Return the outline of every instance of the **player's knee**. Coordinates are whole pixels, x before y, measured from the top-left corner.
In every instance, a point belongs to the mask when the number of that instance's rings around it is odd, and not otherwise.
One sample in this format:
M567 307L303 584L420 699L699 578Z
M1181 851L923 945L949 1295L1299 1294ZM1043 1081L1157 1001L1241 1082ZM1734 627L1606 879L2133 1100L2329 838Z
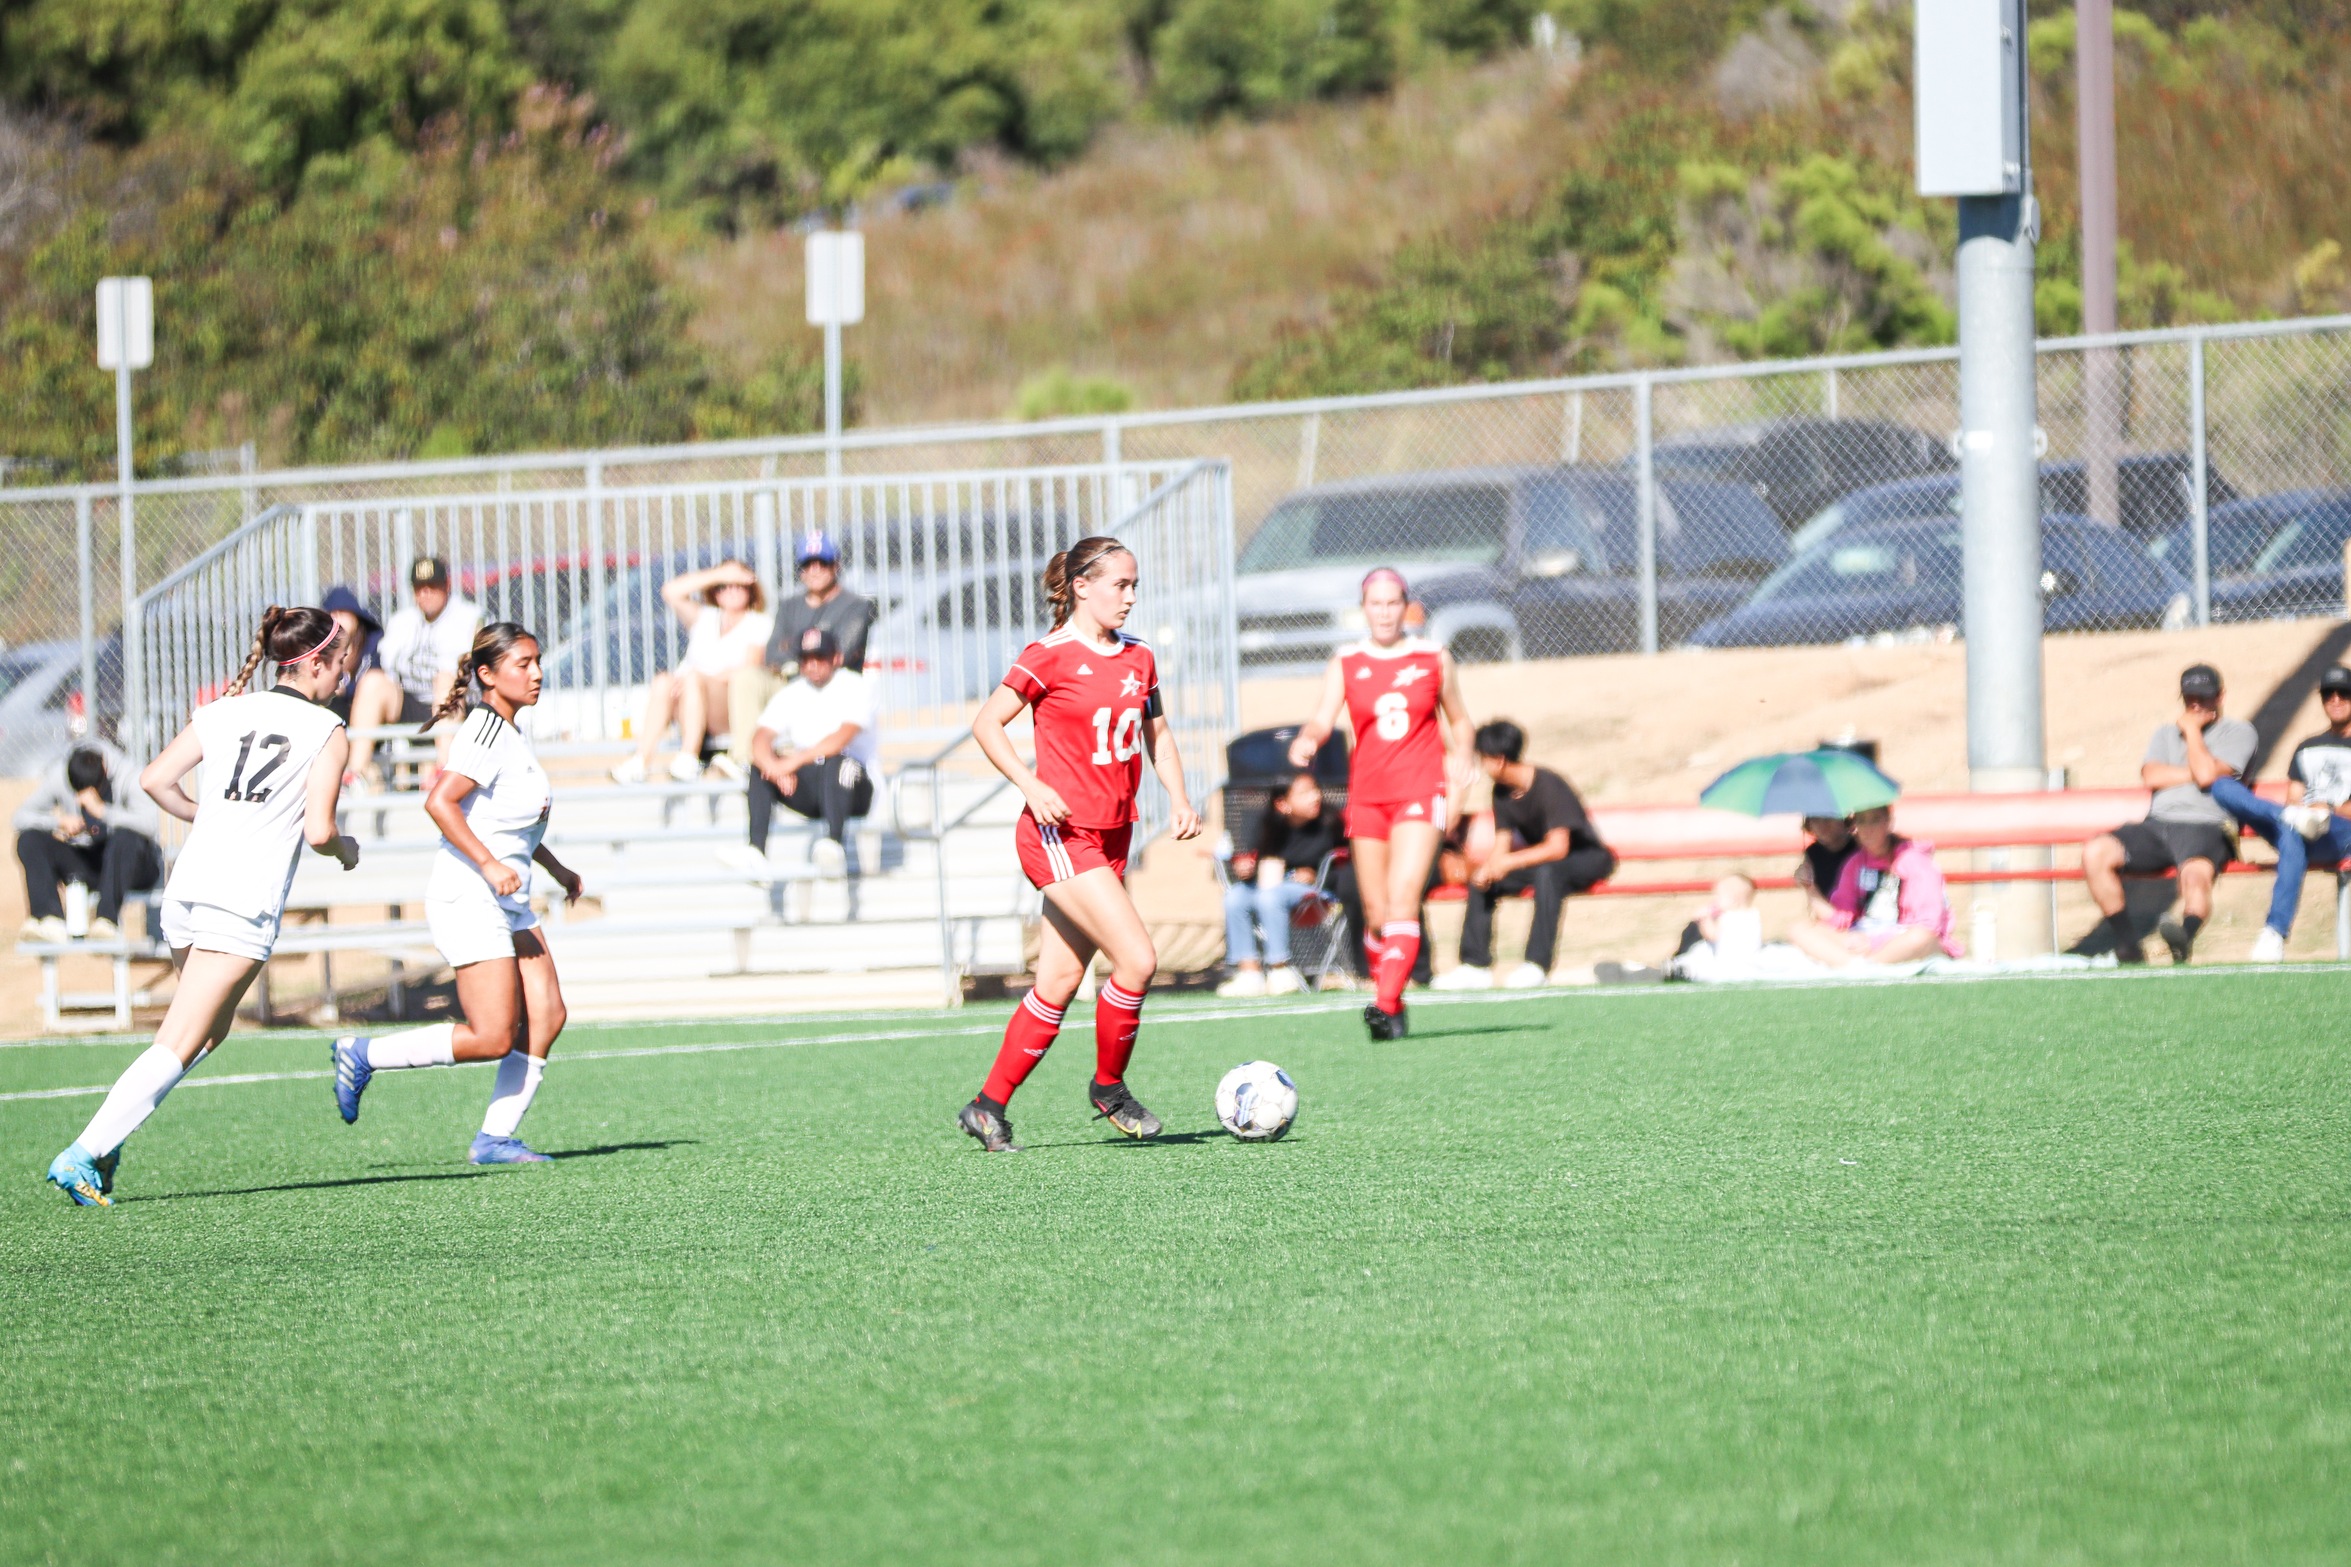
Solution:
M2087 843L2082 854L2085 870L2111 871L2119 867L2126 855L2120 840L2110 835L2102 835Z

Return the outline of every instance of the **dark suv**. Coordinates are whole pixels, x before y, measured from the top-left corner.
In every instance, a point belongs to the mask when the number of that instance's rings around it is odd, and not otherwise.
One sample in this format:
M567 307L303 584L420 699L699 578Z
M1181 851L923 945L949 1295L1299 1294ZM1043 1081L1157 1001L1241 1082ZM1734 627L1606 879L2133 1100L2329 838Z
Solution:
M1268 516L1241 552L1237 585L1241 662L1255 668L1315 666L1363 632L1358 603L1360 577L1375 564L1402 570L1427 615L1426 634L1466 663L1634 649L1640 641L1636 481L1619 470L1531 467L1414 474L1317 487L1288 497ZM1769 509L1746 487L1669 479L1657 487L1657 575L1661 644L1737 605L1788 556L1785 537Z
M1885 421L1794 417L1680 433L1657 440L1653 459L1656 473L1749 485L1787 528L1793 529L1840 497L1868 485L1958 470L1958 464L1942 441L1914 428ZM1630 456L1620 465L1630 471L1638 461Z

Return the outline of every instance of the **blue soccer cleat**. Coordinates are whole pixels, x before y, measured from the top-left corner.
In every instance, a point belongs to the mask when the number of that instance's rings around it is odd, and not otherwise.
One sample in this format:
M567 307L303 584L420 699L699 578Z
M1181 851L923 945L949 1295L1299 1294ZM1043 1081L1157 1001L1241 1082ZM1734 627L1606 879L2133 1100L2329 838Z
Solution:
M347 1124L355 1124L360 1112L361 1097L372 1077L373 1068L367 1062L367 1038L358 1036L345 1036L335 1040L331 1048L336 1100L339 1112Z
M473 1141L468 1154L468 1163L476 1165L520 1164L553 1162L551 1156L535 1151L516 1138L479 1133Z
M55 1157L47 1173L47 1179L80 1206L112 1206L105 1189L109 1182L96 1160L77 1141Z

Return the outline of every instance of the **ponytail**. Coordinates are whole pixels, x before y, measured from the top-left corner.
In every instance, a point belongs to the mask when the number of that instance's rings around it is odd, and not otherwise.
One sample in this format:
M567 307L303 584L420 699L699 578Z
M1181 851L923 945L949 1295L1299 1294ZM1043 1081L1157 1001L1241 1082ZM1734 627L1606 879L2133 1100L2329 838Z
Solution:
M327 611L313 607L284 607L273 605L266 607L243 665L222 692L224 698L245 693L255 672L266 660L281 667L297 663L326 650L339 628Z
M468 651L461 657L451 689L421 726L421 730L429 730L450 719L461 719L473 701L473 686L481 676L494 669L519 642L539 640L525 627L515 622L491 622L480 627Z
M1044 572L1042 582L1044 593L1053 608L1053 630L1059 630L1067 623L1075 608L1075 583L1095 575L1106 556L1117 553L1132 553L1119 540L1107 536L1088 536L1053 556Z

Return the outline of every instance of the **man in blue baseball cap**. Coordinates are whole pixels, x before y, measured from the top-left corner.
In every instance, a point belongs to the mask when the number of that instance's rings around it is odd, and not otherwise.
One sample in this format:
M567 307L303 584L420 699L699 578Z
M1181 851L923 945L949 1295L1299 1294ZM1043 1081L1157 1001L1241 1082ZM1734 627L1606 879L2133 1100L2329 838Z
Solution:
M744 776L752 769L750 746L762 710L798 669L799 649L807 632L818 628L830 634L841 650L841 668L855 673L864 670L868 634L879 609L874 601L841 585L838 542L827 532L813 531L800 536L794 553L801 593L780 595L762 667L739 670L729 681L730 755Z

